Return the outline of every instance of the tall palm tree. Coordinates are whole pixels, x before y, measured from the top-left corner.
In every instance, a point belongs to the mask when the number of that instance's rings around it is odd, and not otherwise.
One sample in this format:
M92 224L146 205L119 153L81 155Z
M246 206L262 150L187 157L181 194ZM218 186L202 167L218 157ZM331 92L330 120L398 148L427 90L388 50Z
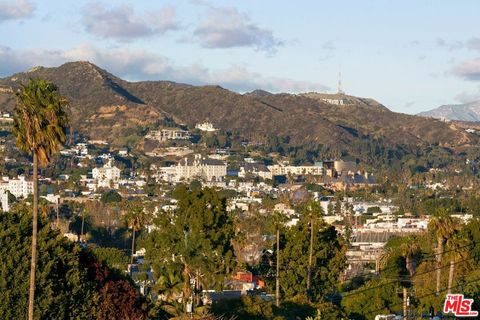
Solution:
M456 264L464 268L468 268L471 266L467 258L469 253L470 245L469 240L460 236L458 232L448 239L446 243L447 251L446 255L448 260L450 260L450 266L448 282L448 289L447 293L450 294L452 288L454 277L455 272Z
M13 133L18 148L33 157L33 206L32 229L32 249L30 279L28 313L28 319L33 320L35 286L36 255L37 239L38 197L38 166L45 166L50 162L52 155L59 151L60 146L65 142L68 123L68 118L66 110L67 104L67 100L59 93L58 89L53 83L40 79L30 79L27 84L22 84L20 90L16 93L17 99L17 103L14 113L14 120Z
M436 269L436 292L438 296L440 292L440 283L441 275L442 259L444 251L445 242L458 230L459 224L456 219L452 218L445 210L441 209L435 216L433 216L429 223L428 228L430 230L434 233L437 239Z
M380 264L382 268L386 266L388 262L392 257L396 257L400 256L405 259L405 268L409 273L410 276L413 276L415 269L415 258L419 255L421 251L417 238L410 236L403 238L399 246L391 247L384 248L383 252L380 259Z
M139 203L135 202L131 202L127 204L127 213L126 218L128 226L132 228L132 239L131 254L131 258L130 263L133 264L133 258L135 251L135 237L136 233L142 229L144 225L148 223L148 215L144 207Z
M405 258L406 268L408 271L410 276L414 276L413 275L415 271L415 257L419 257L418 256L421 251L421 250L416 238L412 237L407 237L404 242L400 245L400 251L401 255Z

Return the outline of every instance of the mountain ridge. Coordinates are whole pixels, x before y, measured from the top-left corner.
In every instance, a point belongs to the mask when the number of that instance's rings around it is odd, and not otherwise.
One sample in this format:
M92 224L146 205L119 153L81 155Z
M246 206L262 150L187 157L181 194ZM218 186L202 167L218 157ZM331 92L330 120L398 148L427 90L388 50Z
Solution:
M439 119L454 120L458 121L475 122L480 122L480 101L476 101L468 103L462 104L445 105L423 112L417 114L421 116L431 117Z
M315 93L292 94L282 93L275 94L260 90L245 94L241 94L216 86L196 86L168 81L147 81L131 82L124 80L89 62L68 62L56 68L36 68L28 72L22 72L0 79L0 87L18 89L20 81L25 81L30 77L40 77L56 82L61 92L70 100L70 109L73 129L94 139L102 139L122 145L130 139L140 139L148 128L152 128L164 117L172 118L177 122L193 127L196 123L208 121L224 131L233 132L251 141L262 143L270 137L287 137L292 145L321 145L340 150L352 150L366 144L378 144L385 148L400 146L415 147L435 144L449 146L467 145L477 141L475 137L441 121L393 112L373 99ZM15 100L11 93L0 91L0 111L13 110ZM346 105L336 105L328 102L330 98L345 99Z

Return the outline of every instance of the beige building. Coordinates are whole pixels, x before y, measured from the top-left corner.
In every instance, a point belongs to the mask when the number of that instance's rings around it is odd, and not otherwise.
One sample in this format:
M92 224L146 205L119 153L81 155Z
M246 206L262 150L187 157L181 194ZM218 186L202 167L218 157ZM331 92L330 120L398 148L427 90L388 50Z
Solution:
M177 165L168 167L159 167L157 173L157 180L171 182L190 181L196 179L207 181L223 181L223 180L227 173L227 166L223 161L212 159L205 159L196 154L194 158L183 158Z
M144 137L147 139L159 141L164 142L162 141L175 140L186 140L190 139L191 135L189 131L180 129L181 128L163 128L165 129L156 130L152 130Z

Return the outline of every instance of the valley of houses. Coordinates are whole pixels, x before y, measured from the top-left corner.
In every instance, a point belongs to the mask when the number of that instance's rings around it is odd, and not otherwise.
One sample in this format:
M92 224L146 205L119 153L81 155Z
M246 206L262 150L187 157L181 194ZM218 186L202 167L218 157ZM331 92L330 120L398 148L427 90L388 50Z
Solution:
M324 219L327 223L334 224L340 233L346 232L344 223L336 223L348 220L351 227L351 244L347 254L349 266L344 276L350 276L361 272L366 263L378 263L382 247L391 236L419 233L425 231L430 217L396 216L398 210L388 198L374 203L346 197L340 201L305 190L305 179L314 178L315 183L330 189L341 192L347 187L352 189L375 185L375 179L371 173L359 171L355 162L338 160L323 160L312 165L294 166L284 161L268 165L246 156L238 165L237 170L229 170L228 150L218 149L206 154L197 153L188 146L165 146L145 155L153 158L168 157L176 160L170 166L153 162L149 168L132 168L128 175L123 172L118 160L131 158L130 151L126 148L94 155L90 154L90 148L100 144L105 148L106 142L100 141L79 142L73 146L61 151L61 155L76 161L78 168L84 168L93 162L97 166L88 168L88 173L81 175L78 181L79 190L75 192L66 188L57 194L42 195L47 201L58 204L64 201L81 201L99 199L103 190L115 189L124 197L148 197L143 190L149 179L154 179L159 186L165 190L170 190L178 183L188 183L196 180L207 186L236 191L238 196L230 199L227 209L247 212L251 206L260 205L264 196L275 197L287 194L293 199L305 197L312 197L319 202L325 214ZM10 207L10 197L27 198L32 192L34 184L23 176L16 177L3 177L0 183L0 190L2 210L7 212ZM176 128L166 128L149 132L145 138L161 143L173 140L189 140L191 136L187 130ZM247 273L238 275L231 280L240 291L261 287L263 282ZM298 213L286 204L275 204L275 210L284 213L288 218L287 226L295 224L299 218ZM42 178L39 184L59 184L70 179L68 174L60 174L57 180ZM197 130L209 133L217 131L211 123L203 123L196 126ZM252 246L252 250L245 253L244 260L257 259L261 253ZM158 209L170 210L175 208L175 201L171 199L163 199L163 204ZM140 250L136 253L137 263L141 263L145 251ZM138 268L134 265L128 267L130 273L134 274ZM270 183L279 177L283 177L283 183ZM467 215L461 219L470 219ZM298 182L298 177L305 178Z

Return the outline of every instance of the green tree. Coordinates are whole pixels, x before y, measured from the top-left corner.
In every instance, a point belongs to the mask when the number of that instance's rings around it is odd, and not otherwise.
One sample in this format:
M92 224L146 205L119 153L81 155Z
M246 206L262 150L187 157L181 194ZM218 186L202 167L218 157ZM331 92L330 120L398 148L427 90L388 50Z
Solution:
M334 214L334 206L332 202L330 201L328 204L327 209L327 213L330 217L331 216Z
M116 310L114 316L106 317L110 319L146 319L146 303L127 278L114 270L110 269L97 259L87 250L59 235L58 230L53 230L46 219L40 218L38 222L38 258L36 284L36 291L34 315L34 319L103 319L104 310ZM2 260L0 267L0 312L3 319L23 319L27 318L28 293L28 282L24 280L29 276L29 262L25 257L29 253L32 231L31 210L22 204L9 212L0 214L0 253ZM122 290L111 290L118 287Z
M102 202L105 203L112 203L121 202L122 200L122 198L120 194L114 190L110 190L102 194L101 199Z
M382 267L385 267L389 261L393 258L400 256L405 260L405 268L412 277L415 271L415 267L420 257L421 251L420 246L418 242L418 238L414 236L408 236L395 239L399 241L391 241L386 244L381 259L381 263Z
M343 295L342 301L342 305L349 315L349 319L355 319L362 320L373 319L376 314L391 314L399 310L393 306L401 306L402 300L396 293L398 287L397 284L388 279L382 278L378 278L367 282L364 286Z
M108 267L122 271L126 270L127 265L129 261L128 256L121 250L117 248L109 247L96 247L92 249L92 252L98 260L107 265Z
M57 88L53 83L39 79L33 80L31 78L27 84L22 84L21 89L16 95L18 100L14 113L14 120L13 133L18 148L24 152L33 156L33 179L34 183L33 192L33 216L31 265L29 294L28 319L32 320L34 313L35 279L37 238L38 200L38 165L45 166L50 162L52 155L58 152L61 144L65 142L68 123L68 118L66 110L67 100L61 96Z
M190 299L195 300L192 294L200 292L201 288L207 289L218 288L222 286L224 277L231 272L234 265L233 252L231 241L233 234L233 222L226 210L226 200L220 198L214 190L209 188L190 191L184 186L179 186L173 194L178 201L178 208L174 211L162 212L154 221L156 229L144 237L141 245L146 248L146 258L152 265L155 273L158 277L165 274L165 266L170 266L170 271L174 269L181 275L183 282L182 295L184 304ZM195 282L193 292L190 286L191 280Z
M323 222L314 230L311 271L311 278L310 291L306 291L309 266L310 237L311 233L309 226L309 217L303 217L297 224L297 225L287 229L281 243L281 250L280 257L282 261L283 269L280 273L282 281L281 287L284 297L291 298L298 295L306 297L310 296L313 301L317 301L323 299L328 294L334 292L338 276L345 265L345 255L346 247L342 239L337 233L333 226L328 226Z

